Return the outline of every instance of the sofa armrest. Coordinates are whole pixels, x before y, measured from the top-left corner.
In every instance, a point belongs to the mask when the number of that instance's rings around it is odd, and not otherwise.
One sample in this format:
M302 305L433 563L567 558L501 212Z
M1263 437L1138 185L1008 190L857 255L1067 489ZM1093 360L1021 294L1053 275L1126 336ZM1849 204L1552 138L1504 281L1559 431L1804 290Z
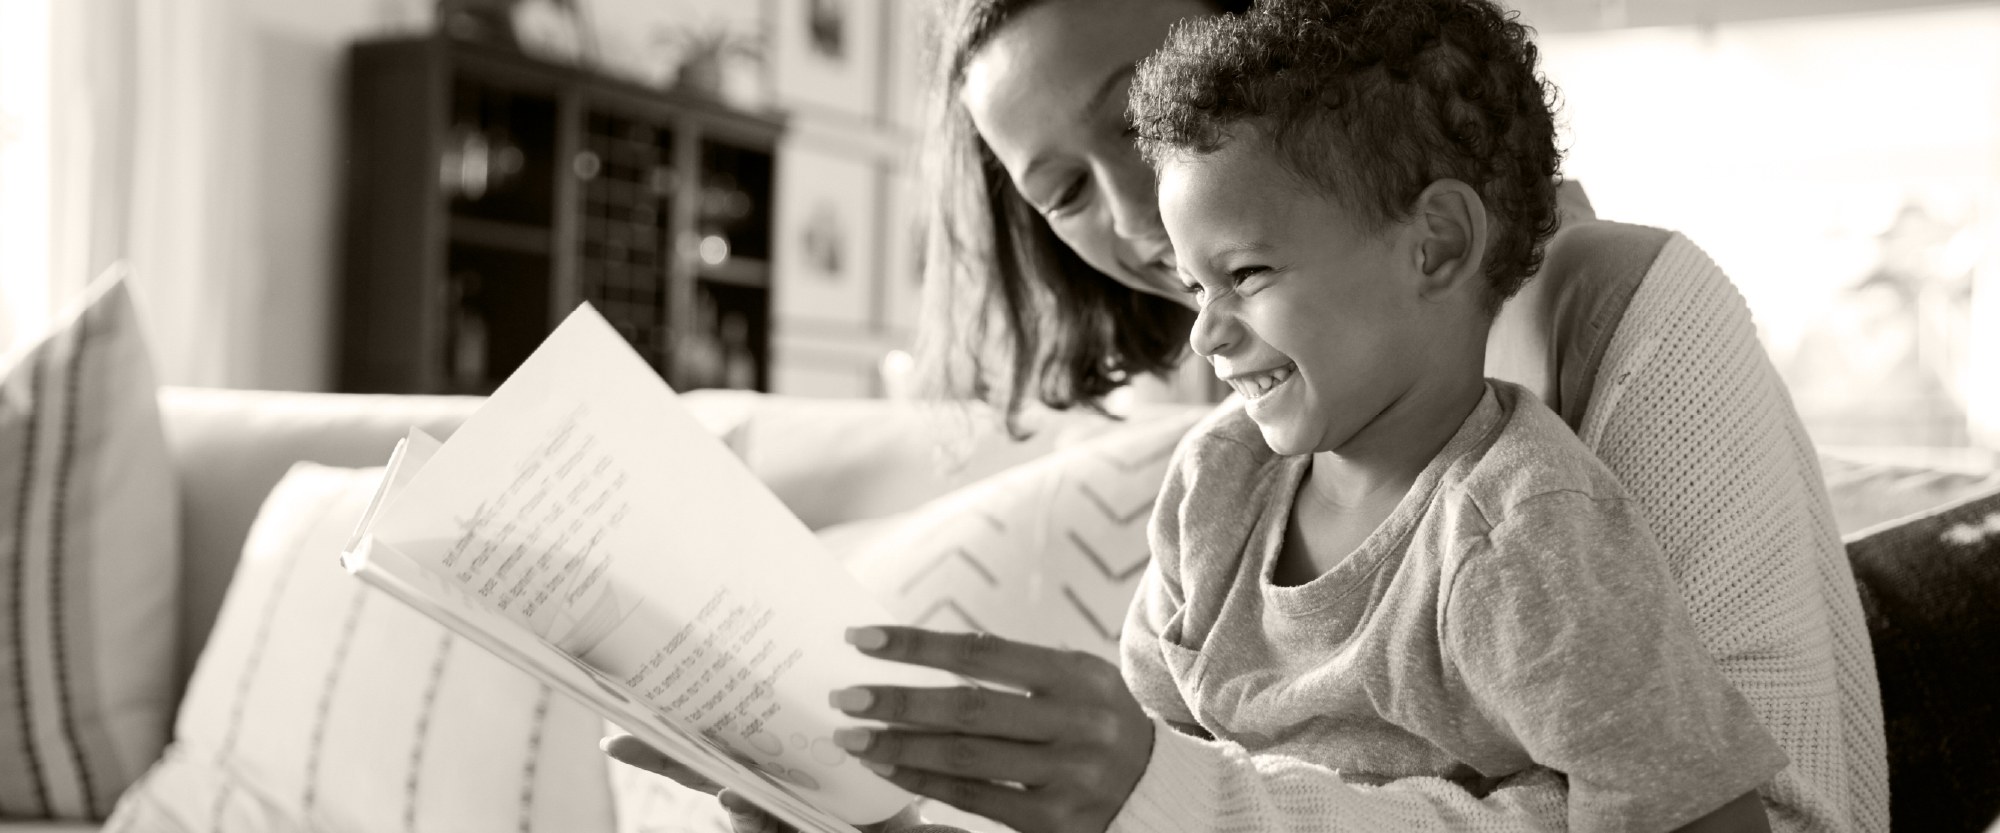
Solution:
M183 583L180 682L184 684L216 615L251 524L267 493L296 461L309 460L330 465L355 467L385 464L395 444L413 425L442 438L450 433L484 400L477 398L279 392L165 387L158 398L171 456L176 467L181 499Z

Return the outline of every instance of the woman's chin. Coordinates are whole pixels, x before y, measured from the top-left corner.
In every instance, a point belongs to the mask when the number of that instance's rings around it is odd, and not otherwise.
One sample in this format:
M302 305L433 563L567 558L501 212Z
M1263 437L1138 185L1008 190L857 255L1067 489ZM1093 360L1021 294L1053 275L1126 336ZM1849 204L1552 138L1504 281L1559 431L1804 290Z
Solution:
M1118 283L1137 292L1166 299L1190 309L1196 309L1194 298L1182 286L1177 276L1167 270L1160 268L1142 269L1128 268L1121 265L1117 272L1108 272Z
M1129 288L1141 293L1167 299L1191 310L1199 310L1193 297L1179 285L1177 281L1170 284L1136 279L1120 281Z

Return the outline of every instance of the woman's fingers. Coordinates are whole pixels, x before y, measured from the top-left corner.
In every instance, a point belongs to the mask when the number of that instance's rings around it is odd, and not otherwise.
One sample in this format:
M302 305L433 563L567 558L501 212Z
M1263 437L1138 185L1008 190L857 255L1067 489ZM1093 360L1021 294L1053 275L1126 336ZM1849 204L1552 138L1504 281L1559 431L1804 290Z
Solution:
M717 794L719 802L729 814L732 833L797 833L794 829L771 816L753 803L726 789Z
M864 761L879 766L914 769L966 779L1009 782L1032 788L1045 785L1056 779L1050 759L1043 744L1030 744L953 734L940 734L857 728L843 728L835 732L835 741Z
M913 769L896 768L883 777L914 794L932 798L966 811L998 821L1018 830L1035 828L1030 822L1038 819L1037 799L1023 790L991 782L966 779ZM930 825L909 833L939 829Z
M1084 654L1012 641L984 633L948 633L893 626L872 626L849 629L848 641L867 655L892 661L936 668L972 678L989 681L1037 693L1061 689L1073 676Z
M644 742L629 734L619 734L603 738L600 742L600 750L614 759L633 767L667 777L691 789L714 795L721 789L719 785L667 756Z
M967 734L1028 741L1048 741L1060 736L1074 719L1073 713L1049 702L1034 699L1016 693L965 686L949 688L912 688L879 686L845 688L831 693L830 704L849 715L896 725L947 730Z
M951 634L904 627L879 626L850 629L848 642L873 657L935 668L1027 692L992 691L971 687L937 689L867 686L835 691L833 704L850 715L890 723L890 728L839 730L834 739L866 762L887 767L884 777L906 789L1006 823L1018 830L1104 830L1144 772L1151 755L1154 725L1124 685L1116 666L1092 655L1013 642L984 634Z

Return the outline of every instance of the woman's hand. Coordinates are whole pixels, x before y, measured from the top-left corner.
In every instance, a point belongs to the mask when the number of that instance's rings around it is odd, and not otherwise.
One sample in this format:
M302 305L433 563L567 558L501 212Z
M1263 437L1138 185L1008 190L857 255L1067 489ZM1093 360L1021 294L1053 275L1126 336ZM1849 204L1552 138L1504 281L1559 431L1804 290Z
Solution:
M690 789L715 795L730 817L733 833L797 833L794 829L768 814L751 802L711 781L631 735L621 734L604 738L600 743L601 751L624 764L666 777ZM886 821L858 828L864 833L966 833L949 827L925 825L913 804Z
M1051 831L1104 831L1120 810L1147 766L1153 741L1152 722L1128 692L1116 667L1096 656L1012 642L984 634L948 634L898 626L851 629L847 639L871 657L936 668L1015 689L1008 691L971 687L928 689L876 686L834 691L832 704L848 714L889 724L887 729L846 728L836 732L835 741L902 788L1002 822L1024 833Z

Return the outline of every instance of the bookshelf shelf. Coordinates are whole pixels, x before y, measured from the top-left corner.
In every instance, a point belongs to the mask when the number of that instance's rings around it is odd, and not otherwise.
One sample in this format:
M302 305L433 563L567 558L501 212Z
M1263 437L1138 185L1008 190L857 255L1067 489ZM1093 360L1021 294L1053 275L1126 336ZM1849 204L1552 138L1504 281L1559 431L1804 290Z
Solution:
M742 112L701 96L653 89L497 48L433 36L375 40L356 44L350 53L346 235L339 383L348 392L485 393L495 387L578 302L591 302L674 387L769 387L772 181L784 121L772 114Z

